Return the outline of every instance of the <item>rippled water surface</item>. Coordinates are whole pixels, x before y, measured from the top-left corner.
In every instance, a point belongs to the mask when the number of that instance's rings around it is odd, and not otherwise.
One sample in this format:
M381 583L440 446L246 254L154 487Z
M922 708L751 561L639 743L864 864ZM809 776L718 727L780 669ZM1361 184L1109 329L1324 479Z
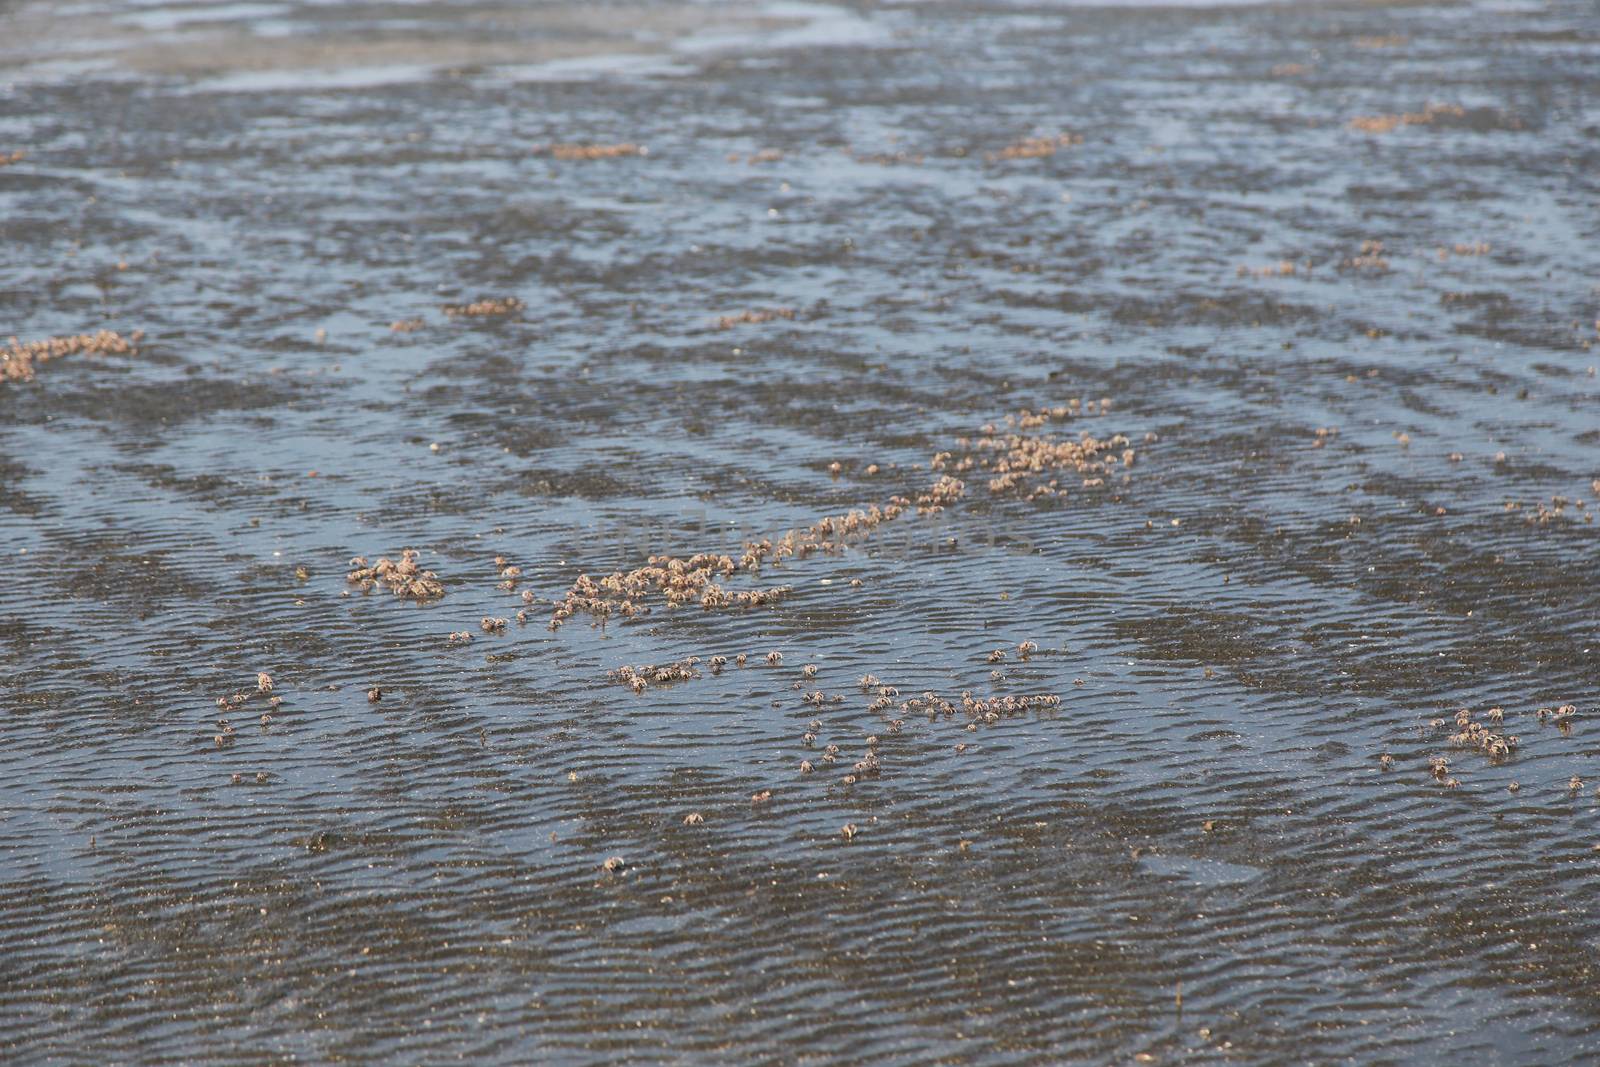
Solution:
M6 1061L930 1062L1589 1063L1600 1057L1600 693L1600 381L1600 21L1582 0L1101 8L1038 2L618 5L258 2L0 5L0 337L144 331L135 353L63 356L0 388L0 1050ZM700 552L731 554L727 593L791 586L776 602L706 609L646 591L635 614L548 624L573 583ZM909 507L831 550L740 567L744 545L901 497ZM1093 464L995 486L987 433L1110 444ZM418 601L347 582L348 560L414 550L445 591ZM695 677L634 692L607 672L693 656ZM968 712L961 694L1061 697L1017 714ZM965 487L936 514L914 504L942 476ZM1517 737L1506 758L1452 733ZM447 314L444 307L506 299L507 314Z

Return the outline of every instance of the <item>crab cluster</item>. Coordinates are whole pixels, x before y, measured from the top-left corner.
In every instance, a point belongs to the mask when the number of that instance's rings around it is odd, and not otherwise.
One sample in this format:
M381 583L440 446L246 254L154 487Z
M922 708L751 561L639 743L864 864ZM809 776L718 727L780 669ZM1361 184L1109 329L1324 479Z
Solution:
M1359 270L1386 271L1390 268L1390 262L1383 254L1385 245L1381 240L1367 239L1361 242L1359 253L1344 260L1341 265L1345 268Z
M1458 105L1433 103L1429 102L1422 111L1368 116L1358 116L1350 120L1349 127L1360 132L1376 134L1386 134L1401 126L1430 125L1442 118L1459 118L1465 116L1465 110Z
M749 310L733 315L719 317L716 321L716 328L726 330L740 324L761 324L777 320L793 320L797 314L794 308L785 308Z
M958 704L932 691L926 691L919 696L897 701L900 692L892 686L880 686L874 699L868 706L869 711L881 714L894 710L903 715L924 714L931 720L941 716L950 717L961 709L972 722L994 723L1003 717L1058 708L1062 698L1055 694L1006 694L980 698L965 690Z
M521 567L510 563L504 555L494 557L494 563L498 574L501 580L497 585L497 589L503 592L516 592L519 582L522 578L523 572ZM534 598L531 590L524 590L522 594L523 603L531 604Z
M1537 709L1536 717L1540 723L1549 723L1561 730L1564 735L1570 733L1571 725L1577 715L1577 706L1570 704L1565 704L1554 708L1544 707Z
M1062 149L1084 143L1082 135L1069 133L1061 133L1051 137L1038 136L1025 138L1012 143L997 151L989 153L987 157L991 162L1043 158L1051 156Z
M909 151L903 149L892 152L859 152L846 148L846 153L856 162L880 166L905 165L922 165L926 158L925 153ZM965 150L958 150L958 155L965 155Z
M597 144L563 143L551 145L549 149L551 155L556 159L566 161L584 161L648 155L648 148L631 142L613 144Z
M946 475L942 475L924 492L919 494L916 499L916 510L918 515L936 514L958 501L965 495L965 483L959 479Z
M1506 512L1522 511L1524 522L1530 525L1548 525L1559 520L1576 521L1575 516L1567 516L1568 509L1573 508L1581 515L1585 523L1592 523L1594 518L1585 501L1560 495L1553 495L1549 504L1538 502L1526 507L1521 503L1514 501L1507 501L1503 507Z
M1237 277L1250 277L1265 278L1293 276L1296 272L1296 265L1290 260L1280 260L1276 264L1253 268L1244 264L1237 265L1236 272Z
M874 505L865 510L853 510L841 515L824 517L804 529L792 529L775 541L768 539L746 542L738 565L740 569L757 573L769 558L776 567L788 558L803 559L818 551L830 554L842 551L851 540L867 535L884 522L898 518L911 503L903 498L895 497L883 508Z
M1449 758L1442 756L1435 756L1429 758L1428 765L1431 776L1444 787L1452 789L1460 787L1460 780L1450 775L1449 771L1450 763Z
M420 600L430 600L443 596L444 589L435 572L422 569L418 563L419 553L413 549L404 549L398 562L385 558L380 558L370 566L365 557L356 556L350 560L351 571L347 575L347 581L368 591L384 585L395 595Z
M630 688L637 693L641 693L651 685L661 686L702 677L698 667L699 657L691 656L684 659L661 665L642 665L636 666L624 665L608 672L608 677Z
M133 353L143 337L143 331L136 331L126 338L111 330L100 330L95 333L53 337L31 342L22 342L13 336L7 345L0 349L0 381L31 381L34 377L37 366L50 360L77 354L104 355Z
M974 698L970 692L963 692L962 697L962 708L971 719L981 719L990 724L1005 716L1023 715L1031 711L1051 710L1060 706L1061 696L1054 694L1013 694L996 695L985 698Z
M521 312L526 306L525 302L515 297L486 298L465 304L444 304L440 310L448 317L487 317L506 316Z
M263 672L257 674L257 682L254 689L241 690L229 695L216 698L216 706L223 711L237 711L255 698L265 696L270 708L276 708L282 704L282 697L271 695L273 691L273 682L269 675Z
M613 617L631 618L650 613L652 599L664 600L669 609L697 603L706 610L763 606L783 598L792 591L789 585L735 592L720 584L737 573L758 574L765 565L780 566L787 558L803 559L815 553L836 553L914 508L918 515L936 514L965 498L967 484L953 474L980 468L992 475L988 488L994 493L1021 490L1029 501L1061 492L1059 478L1049 476L1067 470L1082 474L1085 487L1102 485L1114 464L1131 465L1135 456L1127 437L1118 433L1103 440L1086 433L1071 441L1030 432L1059 419L1110 411L1110 399L1096 400L1075 400L1054 408L1008 416L1006 434L989 424L977 440L959 439L959 446L973 449L958 459L952 452L939 452L929 464L939 477L914 499L892 495L885 504L823 517L806 527L792 529L779 538L747 541L736 560L731 554L701 553L685 558L668 555L650 556L645 566L596 578L581 573L553 611L548 627L554 631L578 613L588 614L600 626ZM835 461L828 469L837 477L843 465ZM860 588L860 579L852 579L850 588ZM874 473L881 468L874 463L866 469Z
M1518 737L1494 732L1475 720L1470 709L1462 708L1456 713L1455 720L1456 731L1448 739L1453 746L1465 748L1477 748L1493 760L1502 760L1510 757L1519 745ZM1496 723L1503 722L1503 712L1498 708L1491 708L1487 714L1490 721Z
M745 157L737 153L729 153L725 159L730 163L738 163L742 161L749 165L753 165L778 162L784 158L783 152L777 149L768 148L758 150Z
M558 602L550 622L551 630L557 629L574 614L584 611L602 622L614 614L626 618L649 613L650 607L643 602L654 594L661 594L670 606L684 605L700 599L718 575L731 575L737 568L730 556L711 554L698 554L687 559L663 555L649 557L646 565L627 572L620 571L596 580L581 573L564 598Z
M1110 399L1083 404L1078 401L1039 412L1025 410L1007 418L1006 432L988 424L977 439L958 438L957 446L969 450L959 457L948 451L935 454L930 464L933 470L960 473L979 469L989 474L987 488L991 494L1018 493L1028 501L1065 494L1060 475L1066 472L1081 475L1083 488L1100 487L1115 465L1131 466L1136 455L1127 436L1118 433L1102 440L1084 431L1076 440L1028 432L1083 412L1109 411Z
M791 593L793 586L783 585L761 589L731 592L719 586L710 585L700 598L701 607L707 610L731 607L756 607L775 603Z
M260 720L263 727L267 727L272 721L272 712L277 710L283 703L283 697L274 694L274 681L266 672L257 672L255 688L239 690L229 695L217 697L215 703L220 713L233 713L242 710L246 705L259 698L265 698L268 710L261 714ZM232 746L237 732L226 717L220 717L216 720L219 731L212 739L216 747L223 748Z
M793 590L787 585L731 592L718 582L741 572L757 574L768 561L775 566L788 557L803 558L815 552L841 552L850 538L862 536L903 512L905 504L891 503L887 509L874 508L826 517L804 529L792 530L779 539L747 542L738 561L728 554L702 553L686 558L664 555L650 556L645 566L595 579L582 573L553 611L549 627L555 630L580 611L602 622L614 615L627 618L650 613L648 600L659 595L672 608L698 603L705 610L764 606L779 601Z

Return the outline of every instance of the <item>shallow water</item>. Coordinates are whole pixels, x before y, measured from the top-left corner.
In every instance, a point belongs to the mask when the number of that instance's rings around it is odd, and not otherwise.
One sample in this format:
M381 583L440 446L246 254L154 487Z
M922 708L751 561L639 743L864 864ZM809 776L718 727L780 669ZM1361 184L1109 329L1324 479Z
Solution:
M146 331L137 356L59 358L0 397L0 1051L9 1060L907 1062L1592 1062L1600 1052L1600 760L1596 759L1600 306L1600 36L1585 2L1153 8L952 3L627 6L249 3L0 7L0 150L29 153L0 171L0 337ZM730 586L793 585L778 605L545 625L573 580L765 537L930 486L930 458L1014 412L1106 397L1111 407L1046 429L1129 437L1135 461L1057 500L991 493L975 470L959 503ZM870 671L903 694L1059 693L1059 709L986 722L908 714L895 734L855 680ZM410 548L445 582L444 598L420 604L347 584L347 560ZM747 652L748 665L635 694L606 677L617 666ZM1520 746L1510 760L1453 747L1435 720L1499 705ZM441 306L512 295L527 305L511 317L446 317ZM266 671L283 706L217 710ZM647 153L557 160L552 144L628 144ZM497 554L522 567L534 607L497 588ZM1003 159L1007 145L1065 134L1047 156ZM876 734L882 774L842 781ZM719 328L719 317L780 309L795 316ZM1576 704L1565 733L1535 712Z

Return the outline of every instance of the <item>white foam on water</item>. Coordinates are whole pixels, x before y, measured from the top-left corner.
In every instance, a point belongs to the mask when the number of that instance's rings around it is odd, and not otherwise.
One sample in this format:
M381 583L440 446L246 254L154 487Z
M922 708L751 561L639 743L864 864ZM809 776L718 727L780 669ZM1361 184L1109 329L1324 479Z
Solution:
M1021 8L1102 9L1159 9L1163 8L1196 9L1267 6L1274 4L1318 2L1315 0L987 0L998 5L1009 5ZM931 0L884 0L890 6L914 6Z
M496 79L512 82L545 82L586 81L601 78L640 78L680 76L693 73L695 67L669 55L650 54L605 53L591 56L574 57L533 64L495 67L491 73Z
M55 83L90 77L101 80L110 79L132 79L136 77L133 73L119 68L115 61L109 58L95 59L71 59L61 58L34 63L6 73L6 85Z
M1253 880L1266 872L1261 868L1223 861L1184 856L1149 855L1141 858L1139 863L1151 872L1159 875L1175 877L1199 886L1213 886L1239 884Z
M758 8L757 16L766 19L795 22L799 25L771 28L720 27L701 31L675 43L673 50L694 55L737 51L787 49L806 47L868 47L888 43L893 36L885 25L834 5L793 0L775 0Z
M357 67L342 69L283 69L255 71L238 71L200 79L191 88L197 92L246 92L329 89L333 90L366 88L427 80L436 75L438 68L430 65L396 64L383 66Z
M666 53L610 53L553 60L541 63L496 68L495 73L511 81L580 81L606 77L672 77L693 74L699 61L718 55L811 48L882 46L894 38L888 26L836 5L802 0L774 0L755 9L737 9L744 19L768 25L723 24L696 31L676 41L665 42ZM705 3L707 8L727 5Z
M114 20L117 24L131 27L150 33L162 33L199 23L220 23L245 22L281 16L291 9L285 5L272 3L249 3L245 2L194 7L151 7L118 15Z
M816 48L881 46L895 39L890 24L880 17L866 16L838 5L814 0L770 0L758 5L731 4L720 0L697 0L690 5L704 16L683 35L643 33L619 46L602 39L589 44L603 51L525 63L481 62L486 80L516 83L686 76L710 57ZM101 5L81 4L48 12L54 19L71 10L81 18L103 18L120 31L100 39L62 32L49 45L54 54L27 64L17 73L26 81L63 80L91 75L98 77L139 76L137 69L121 70L126 56L148 45L191 52L218 48L208 36L219 29L257 39L317 39L319 27L306 9L330 5L336 0L232 0L208 5L161 0L129 0L108 13ZM218 55L217 71L194 70L191 92L256 92L357 89L429 80L452 63L433 60L425 46L431 32L448 30L421 19L384 20L385 29L416 36L417 54L396 62L381 61L400 57L352 56L353 66L279 64L241 63L232 71L226 54ZM384 5L410 10L425 0L384 0ZM87 62L88 56L104 52L106 61Z

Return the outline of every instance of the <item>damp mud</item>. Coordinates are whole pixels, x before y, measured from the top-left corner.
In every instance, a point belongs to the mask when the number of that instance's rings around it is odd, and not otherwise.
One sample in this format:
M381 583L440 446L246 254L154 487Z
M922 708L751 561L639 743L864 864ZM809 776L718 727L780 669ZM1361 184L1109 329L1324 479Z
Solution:
M0 821L0 1060L185 1062L1576 1063L1600 1058L1600 233L1600 38L1591 4L1565 0L1137 6L1036 2L536 4L0 3Z

